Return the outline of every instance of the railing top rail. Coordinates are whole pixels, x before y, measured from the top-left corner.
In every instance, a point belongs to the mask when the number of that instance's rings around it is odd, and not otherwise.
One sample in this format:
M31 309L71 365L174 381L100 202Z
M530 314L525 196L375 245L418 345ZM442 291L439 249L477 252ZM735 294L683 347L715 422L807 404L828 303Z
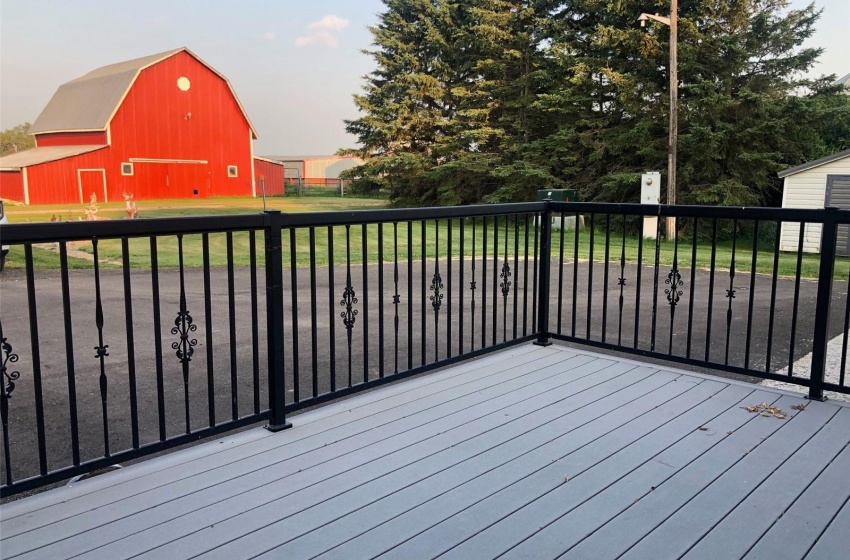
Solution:
M290 227L329 226L335 225L401 222L411 220L419 220L457 218L533 213L540 212L545 209L545 204L541 202L522 203L437 207L343 211L283 214L283 227Z
M84 221L74 222L49 222L18 224L7 224L2 227L2 239L4 244L35 243L43 243L90 239L94 237L103 239L127 237L148 237L154 235L194 234L259 229L264 226L264 216L260 214L248 214L244 215L203 216L125 220Z
M825 219L826 214L823 208L811 209L753 207L709 206L678 205L674 206L624 203L559 202L552 201L549 208L554 212L618 214L667 217L735 219L766 220L776 220L798 222L822 223ZM835 214L837 221L843 223L850 223L850 210L837 210Z
M7 224L2 227L3 242L10 244L55 242L99 238L139 237L143 236L212 233L263 228L266 222L263 213L241 215L184 217L71 222L48 222L25 224ZM429 219L438 219L531 213L542 211L545 207L542 202L509 204L439 207L298 213L281 213L283 227L329 226Z

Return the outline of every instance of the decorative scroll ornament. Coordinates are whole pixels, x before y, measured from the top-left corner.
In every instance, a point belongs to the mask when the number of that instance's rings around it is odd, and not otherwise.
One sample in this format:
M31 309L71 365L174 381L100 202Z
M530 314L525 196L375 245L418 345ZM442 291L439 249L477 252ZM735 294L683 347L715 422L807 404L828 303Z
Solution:
M736 290L734 289L727 289L726 292L726 296L724 297L731 299L735 299L736 297Z
M345 307L345 311L341 312L340 315L347 330L351 331L354 326L358 312L359 311L352 307L359 302L356 296L355 291L351 285L347 285L343 293L343 297L340 303L340 305Z
M19 358L17 354L12 353L12 346L4 336L0 342L0 349L2 349L3 358L2 359L2 381L4 385L2 397L11 399L11 395L15 388L15 381L21 377L19 371L9 371L6 364L12 364L18 362Z
M673 306L677 305L683 293L684 292L678 288L684 284L678 269L674 268L668 275L664 283L670 286L670 287L664 290L669 304Z
M188 363L191 359L194 353L194 348L198 342L196 338L190 338L189 333L197 331L197 325L194 324L191 314L186 310L179 311L175 320L175 325L170 331L172 335L179 335L180 339L179 341L172 342L171 346L181 363Z
M506 260L503 265L500 276L502 280L500 284L501 292L504 297L507 297L510 292L510 290L512 283L509 279L512 275L510 266Z
M92 348L96 351L95 358L98 359L109 356L107 349L109 348L109 344L106 345L96 346Z
M443 295L441 291L444 287L440 273L437 271L434 275L431 282L430 291L434 293L429 298L432 304L432 306L435 312L439 312L441 305L442 305Z

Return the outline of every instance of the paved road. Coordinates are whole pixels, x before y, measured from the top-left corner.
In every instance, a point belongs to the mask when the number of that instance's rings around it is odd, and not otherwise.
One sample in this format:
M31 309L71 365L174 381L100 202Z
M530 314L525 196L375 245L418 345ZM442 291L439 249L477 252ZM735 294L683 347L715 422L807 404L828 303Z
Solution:
M399 265L398 345L395 338L394 269L389 263L383 269L383 292L379 290L378 266L351 268L357 313L351 335L351 362L342 304L346 268L335 266L332 298L328 267L318 268L315 280L316 310L316 353L312 344L312 285L309 268L297 269L294 306L291 270L285 270L286 365L289 399L308 397L315 391L320 394L330 390L332 371L338 388L348 384L349 364L354 383L380 375L381 355L385 374L394 372L397 353L400 371L437 358L478 347L512 337L515 318L518 335L533 332L533 266L526 279L524 262L511 262L511 286L506 300L494 282L492 263L476 263L474 317L470 284L473 270L467 260L461 285L457 260L449 274L446 260L440 263L444 299L437 315L430 299L434 263L426 263L423 283L422 262L413 262L413 284L408 288L407 263ZM131 446L128 364L135 365L141 443L158 439L157 370L162 371L167 436L174 436L186 430L182 367L171 344L179 339L171 332L179 307L179 278L176 270L161 270L159 276L159 305L155 307L149 271L131 272L133 357L129 360L123 279L120 271L102 271L103 339L108 348L104 363L108 391L109 442L114 451ZM251 271L237 268L233 280L233 334L236 344L231 348L231 306L226 269L211 270L210 331L207 327L202 270L187 270L185 281L188 309L199 329L189 372L190 420L193 429L209 423L209 383L211 379L216 422L232 417L234 402L239 416L252 412L256 397L265 409L266 395L265 287L262 269L257 277L257 326L254 334ZM735 298L726 298L730 283L728 272L716 271L712 307L709 315L709 272L696 271L692 312L690 271L683 271L683 286L672 324L672 353L685 356L689 316L691 320L691 353L717 361L727 362L742 366L747 358L746 329L751 295L754 304L749 362L757 370L765 367L771 284L769 276L757 276L752 294L749 275L737 274L731 285ZM648 349L652 344L654 268L641 267L640 299L637 295L637 266L627 265L624 271L622 329L620 333L620 266L612 262L606 290L603 265L595 263L591 282L587 262L579 264L576 292L576 335L587 336L587 312L590 308L590 339L601 341L604 309L606 341L634 345L636 315L638 347ZM54 469L70 463L70 412L68 363L59 271L44 271L37 274L38 344L44 399L49 466ZM10 430L15 478L37 473L32 349L25 276L12 269L0 276L0 312L4 334L21 360L12 368L21 374L10 402ZM91 271L70 271L73 366L82 460L100 457L104 449L99 360L94 357L99 335L95 323L95 286ZM800 283L796 335L792 346L794 280L780 279L777 285L770 370L776 371L788 365L792 347L795 360L810 351L816 283L805 279ZM572 334L573 265L567 262L561 277L556 269L552 272L551 328L558 331L559 281L561 289L561 332ZM668 270L659 270L655 346L660 353L670 350L671 308L663 291ZM846 296L843 284L836 285L831 337L841 331ZM157 352L154 324L154 309L160 313L161 352ZM298 344L293 343L293 316L297 319ZM383 316L383 339L379 335L379 317ZM408 323L414 336L408 341Z

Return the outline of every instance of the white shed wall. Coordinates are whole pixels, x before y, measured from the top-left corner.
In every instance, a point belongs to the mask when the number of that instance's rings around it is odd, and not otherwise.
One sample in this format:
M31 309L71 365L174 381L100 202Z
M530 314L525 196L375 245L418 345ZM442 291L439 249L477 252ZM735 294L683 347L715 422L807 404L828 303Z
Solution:
M784 178L782 208L823 208L825 201L827 175L850 175L850 156L840 159ZM800 229L798 223L787 223L783 222L781 232L780 250L787 251L796 251L798 247ZM814 253L819 251L821 228L820 224L811 224L806 226L804 234L803 251Z
M306 169L305 178L315 178L338 179L341 172L357 166L363 163L361 159L348 157L336 157L332 158L307 160L306 159L305 164Z

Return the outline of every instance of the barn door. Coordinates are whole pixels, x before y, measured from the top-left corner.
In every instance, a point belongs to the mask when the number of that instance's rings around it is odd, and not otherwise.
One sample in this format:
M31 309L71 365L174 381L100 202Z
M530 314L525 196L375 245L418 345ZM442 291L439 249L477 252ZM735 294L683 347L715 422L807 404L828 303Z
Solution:
M96 195L98 202L108 202L106 186L106 178L104 169L78 169L78 181L80 200L81 203L88 203L92 194Z
M850 175L828 175L825 202L825 206L832 206L842 209L850 209ZM837 231L837 236L836 253L841 256L850 256L850 224L839 224Z

